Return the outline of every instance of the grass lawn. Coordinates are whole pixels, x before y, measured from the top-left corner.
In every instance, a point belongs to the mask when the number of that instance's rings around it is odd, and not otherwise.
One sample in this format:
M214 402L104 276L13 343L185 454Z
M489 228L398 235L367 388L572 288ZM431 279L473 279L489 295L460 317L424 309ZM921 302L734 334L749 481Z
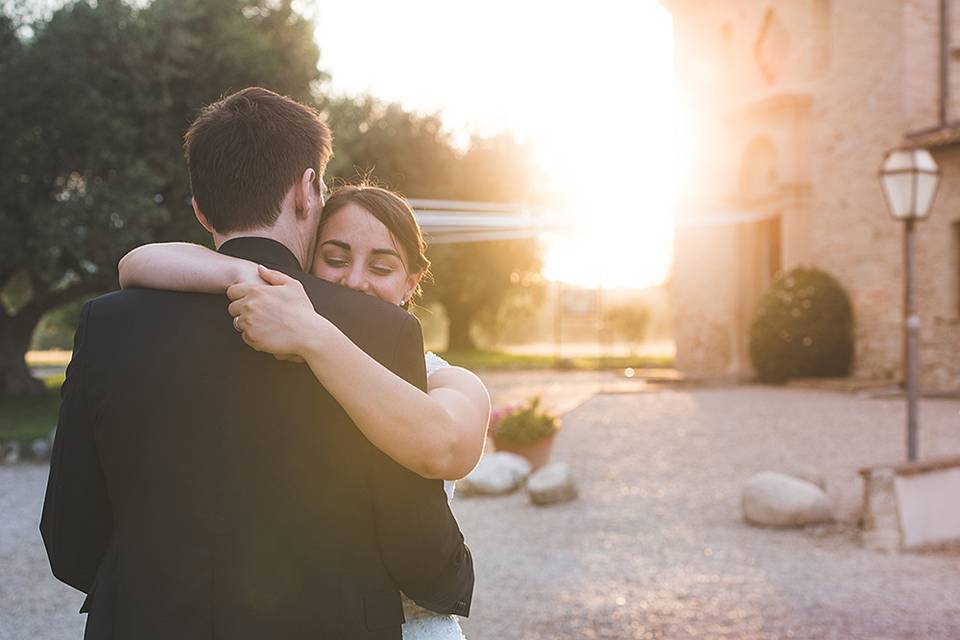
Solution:
M63 381L63 374L46 379L47 391L42 395L4 398L0 407L0 440L32 440L49 436L50 432L56 424L59 410L59 388Z
M572 370L621 369L630 367L636 369L673 368L673 358L663 356L623 356L599 358L595 357L583 357L565 358L558 368L556 359L550 355L516 354L492 350L477 350L465 352L442 352L437 354L452 364L472 370L502 370L547 369L559 368Z

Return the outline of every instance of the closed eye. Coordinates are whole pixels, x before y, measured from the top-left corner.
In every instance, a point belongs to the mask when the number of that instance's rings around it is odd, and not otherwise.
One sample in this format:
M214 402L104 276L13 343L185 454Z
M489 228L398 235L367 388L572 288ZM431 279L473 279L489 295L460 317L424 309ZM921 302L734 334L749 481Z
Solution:
M326 264L332 267L337 268L347 267L349 263L346 259L330 257L323 257Z

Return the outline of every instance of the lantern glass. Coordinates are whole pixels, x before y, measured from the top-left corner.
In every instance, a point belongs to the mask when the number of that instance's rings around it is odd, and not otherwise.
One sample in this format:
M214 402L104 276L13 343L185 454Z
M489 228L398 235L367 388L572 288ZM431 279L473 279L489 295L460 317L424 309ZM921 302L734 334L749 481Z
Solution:
M899 173L883 175L882 182L883 189L891 215L895 218L902 219L909 217L912 203L912 188L913 177L911 173L904 172Z
M917 175L916 194L916 209L915 213L916 217L923 219L929 215L932 207L932 203L937 190L940 175L928 173L921 173Z
M929 215L932 203L935 196L940 176L939 170L931 154L925 149L897 149L888 153L883 162L880 173L882 187L891 215L897 219L911 219L924 218Z
M914 164L917 170L924 172L938 172L938 166L929 151L925 149L913 149L911 152Z

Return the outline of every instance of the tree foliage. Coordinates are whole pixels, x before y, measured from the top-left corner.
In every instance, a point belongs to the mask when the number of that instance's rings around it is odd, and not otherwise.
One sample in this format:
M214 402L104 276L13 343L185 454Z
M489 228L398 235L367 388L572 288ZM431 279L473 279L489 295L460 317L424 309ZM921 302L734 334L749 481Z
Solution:
M321 107L334 134L334 155L327 172L328 179L334 183L355 181L359 179L372 179L385 188L396 190L410 198L456 198L459 156L439 117L435 115L411 112L394 103L385 103L370 96L322 98Z
M528 151L508 137L476 138L465 150L456 146L437 115L417 114L372 98L320 98L319 88L326 77L318 68L319 54L311 21L294 11L293 0L157 0L138 4L117 0L76 0L31 25L29 13L14 13L0 0L0 86L18 88L0 97L0 257L0 394L39 390L41 385L30 377L22 357L40 317L56 308L116 287L118 259L131 248L142 243L169 240L206 241L190 210L188 183L181 148L182 135L200 107L240 88L257 84L306 102L317 101L335 132L335 154L329 175L343 180L368 175L410 197L514 201L528 198L533 178ZM539 256L533 242L499 246L469 245L431 250L437 278L431 294L446 307L452 325L469 328L478 318L492 318L519 288L510 276L539 270Z
M650 312L646 307L638 303L617 305L604 310L604 323L612 332L614 337L622 339L629 343L634 351L642 343L646 336L648 326L650 322Z
M448 350L461 351L476 348L473 329L476 324L485 325L489 334L510 315L521 315L543 302L545 291L539 276L542 265L542 253L537 239L517 239L459 244L437 245L429 250L428 255L433 262L434 280L425 290L427 299L438 301L444 308L449 319ZM534 174L530 152L506 134L490 138L473 137L469 148L458 163L456 198L464 200L511 202L528 202L534 198Z
M367 177L408 197L496 202L527 202L535 197L532 151L506 134L490 137L473 136L466 150L458 150L438 115L419 114L368 97L356 100L344 98L327 100L323 105L335 135L335 156L328 173L336 180L349 181ZM424 283L425 301L438 303L444 308L449 322L448 341L449 350L467 350L475 348L474 328L483 327L492 335L507 317L521 316L544 299L540 278L541 252L537 241L530 239L429 246L428 256L432 262L433 279Z
M41 386L29 377L21 356L41 315L76 298L116 288L116 262L132 247L145 242L169 239L201 239L189 207L189 194L181 147L182 134L199 107L224 94L255 83L300 98L309 98L313 84L322 80L311 23L294 12L288 0L157 0L141 10L119 0L76 1L56 11L47 22L35 25L30 39L18 38L15 22L7 15L0 19L0 86L18 88L4 93L0 105L0 269L0 292L16 282L23 292L15 309L6 294L0 309L0 393L37 391Z
M425 301L440 303L446 312L449 324L447 351L462 351L477 348L473 331L477 324L485 325L489 333L509 315L522 315L522 309L534 307L542 301L544 292L540 278L541 254L536 239L523 239L437 245L429 249L428 254L433 263L434 280L425 287Z

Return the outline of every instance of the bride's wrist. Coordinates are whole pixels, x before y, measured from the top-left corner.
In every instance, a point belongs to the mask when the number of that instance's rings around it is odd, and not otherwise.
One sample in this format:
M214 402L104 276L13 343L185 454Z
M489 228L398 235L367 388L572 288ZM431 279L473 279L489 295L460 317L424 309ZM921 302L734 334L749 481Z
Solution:
M229 278L230 284L249 283L261 283L263 282L259 275L258 267L255 263L245 260L237 260L231 266Z
M296 354L304 358L313 357L322 357L329 352L330 342L335 336L338 329L328 320L319 314L313 313L305 319L303 330L297 331L301 338Z

